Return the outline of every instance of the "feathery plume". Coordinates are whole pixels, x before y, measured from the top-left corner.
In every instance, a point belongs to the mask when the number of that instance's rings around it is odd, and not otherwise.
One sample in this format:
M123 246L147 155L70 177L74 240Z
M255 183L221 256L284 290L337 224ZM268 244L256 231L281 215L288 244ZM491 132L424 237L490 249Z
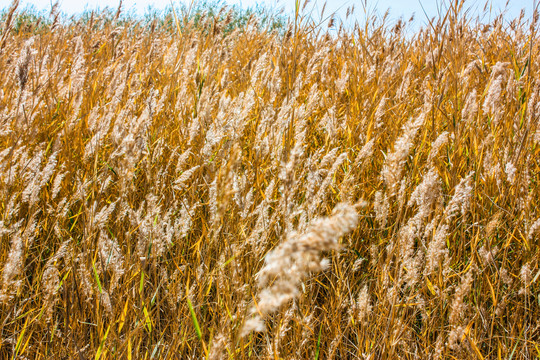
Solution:
M337 204L330 217L314 220L305 234L301 235L294 233L289 234L286 241L273 250L266 256L264 265L257 275L259 285L262 289L259 295L259 300L256 307L251 310L252 315L244 324L242 332L243 336L253 331L262 331L264 327L263 317L277 310L286 302L298 296L299 292L297 288L308 273L322 270L329 265L326 259L320 259L320 251L337 250L341 247L337 239L356 228L358 220L358 214L353 206L345 204ZM274 281L269 287L265 287L272 280Z
M385 161L381 172L381 176L390 190L390 195L394 195L400 179L401 177L401 173L407 157L413 145L414 139L419 129L424 122L426 114L424 112L416 118L410 121L403 127L403 133L395 142L393 151L389 153Z

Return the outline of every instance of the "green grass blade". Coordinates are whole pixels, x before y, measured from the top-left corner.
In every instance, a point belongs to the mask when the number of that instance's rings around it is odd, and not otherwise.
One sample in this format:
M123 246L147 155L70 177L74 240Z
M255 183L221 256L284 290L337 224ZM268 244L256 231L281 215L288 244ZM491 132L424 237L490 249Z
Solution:
M196 316L194 309L190 300L188 299L187 298L188 307L189 307L192 319L197 335L200 340L202 339L202 333L198 322Z
M322 329L322 325L319 330L318 340L317 343L315 356L315 360L318 360L320 351L320 344Z
M98 285L99 292L102 293L102 289L101 282L100 282L98 274L94 263L92 263L93 270L97 285Z

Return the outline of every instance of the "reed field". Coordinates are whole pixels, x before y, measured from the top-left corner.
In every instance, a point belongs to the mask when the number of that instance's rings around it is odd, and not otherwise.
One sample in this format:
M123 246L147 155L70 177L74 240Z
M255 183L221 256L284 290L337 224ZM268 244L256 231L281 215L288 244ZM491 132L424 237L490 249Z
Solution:
M112 10L64 19L55 6L50 14L33 15L20 9L16 0L1 15L0 62L0 359L535 359L540 357L540 61L538 14L509 19L501 14L473 17L462 0L447 1L440 14L415 31L407 19L392 22L385 16L369 16L367 22L344 28L339 19L323 25L314 20L328 16L311 13L312 4L300 2L295 15L285 20L265 12L240 12L236 8L190 7L140 19Z

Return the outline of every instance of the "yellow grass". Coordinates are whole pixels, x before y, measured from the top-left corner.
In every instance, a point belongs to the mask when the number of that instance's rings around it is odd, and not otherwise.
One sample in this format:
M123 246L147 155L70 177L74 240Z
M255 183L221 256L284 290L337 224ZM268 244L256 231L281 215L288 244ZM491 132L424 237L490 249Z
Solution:
M17 11L3 19L0 65L0 358L55 359L333 359L526 359L540 357L539 237L540 67L536 16L508 21L498 16L488 25L469 18L461 1L455 0L442 16L414 34L403 24L377 19L353 29L330 32L309 21L299 2L297 15L281 33L257 25L257 16L231 27L233 16L227 10L196 20L188 11L142 22L104 13L62 23L54 18L20 22Z

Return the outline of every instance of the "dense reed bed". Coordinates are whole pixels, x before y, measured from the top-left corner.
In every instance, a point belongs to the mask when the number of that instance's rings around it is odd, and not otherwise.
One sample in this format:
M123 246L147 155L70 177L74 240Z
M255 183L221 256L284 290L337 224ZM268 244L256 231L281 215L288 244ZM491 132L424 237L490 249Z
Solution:
M0 50L0 358L35 359L358 359L524 359L540 357L539 236L540 77L537 15L508 22L501 15L488 24L469 18L461 0L452 2L445 13L417 32L405 31L407 23L372 19L365 25L327 32L301 13L280 31L267 28L256 15L232 27L233 16L229 9L196 17L184 12L144 21L104 13L60 22L56 14L20 25L16 4L4 14Z

